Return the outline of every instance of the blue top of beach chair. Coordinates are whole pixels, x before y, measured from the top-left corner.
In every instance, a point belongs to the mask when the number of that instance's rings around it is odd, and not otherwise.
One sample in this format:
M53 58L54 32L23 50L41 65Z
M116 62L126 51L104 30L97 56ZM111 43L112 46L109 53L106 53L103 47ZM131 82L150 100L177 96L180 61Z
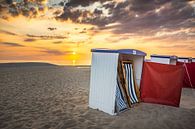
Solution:
M151 57L160 58L164 58L177 59L177 56L173 55L169 56L170 55L160 55L154 54L152 55L151 56Z
M143 52L139 50L133 49L114 49L100 48L94 48L96 49L91 49L91 52L95 52L106 53L113 53L126 54L135 55L146 56L146 53Z

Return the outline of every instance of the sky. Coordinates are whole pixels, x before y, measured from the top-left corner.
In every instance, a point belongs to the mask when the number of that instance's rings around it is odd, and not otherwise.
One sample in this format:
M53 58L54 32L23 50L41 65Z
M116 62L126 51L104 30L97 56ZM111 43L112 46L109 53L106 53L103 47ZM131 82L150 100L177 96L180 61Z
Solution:
M64 65L87 65L91 63L91 54L90 50L93 48L128 49L137 49L147 53L147 58L149 58L151 54L174 55L185 57L195 57L195 0L0 0L0 63L7 62L46 62Z

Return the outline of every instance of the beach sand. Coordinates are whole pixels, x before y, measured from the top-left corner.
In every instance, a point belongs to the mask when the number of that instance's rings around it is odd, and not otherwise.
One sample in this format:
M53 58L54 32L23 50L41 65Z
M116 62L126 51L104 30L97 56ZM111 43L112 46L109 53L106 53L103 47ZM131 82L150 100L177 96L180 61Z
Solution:
M141 103L135 107L116 116L112 116L97 110L91 109L88 106L89 83L90 77L90 68L84 67L73 67L51 66L39 66L17 67L4 67L0 68L0 129L64 129L71 128L76 129L80 128L85 129L118 129L120 128L125 129L129 128L136 129L195 129L195 89L182 89L181 105L180 108L155 104Z

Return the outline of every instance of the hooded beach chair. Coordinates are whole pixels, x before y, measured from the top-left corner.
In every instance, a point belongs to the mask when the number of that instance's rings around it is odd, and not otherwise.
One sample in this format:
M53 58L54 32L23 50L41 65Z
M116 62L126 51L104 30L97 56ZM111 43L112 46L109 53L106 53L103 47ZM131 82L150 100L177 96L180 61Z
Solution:
M163 64L167 64L176 65L177 63L177 56L171 55L173 56L165 55L158 55L154 54L150 56L151 58L151 60L149 61Z
M137 50L131 49L121 49L117 50L105 49L92 49L92 53L91 76L90 84L89 103L89 107L103 111L112 115L114 115L120 112L124 111L129 108L134 104L138 103L139 101L139 87L141 78L143 61L146 54L143 52Z

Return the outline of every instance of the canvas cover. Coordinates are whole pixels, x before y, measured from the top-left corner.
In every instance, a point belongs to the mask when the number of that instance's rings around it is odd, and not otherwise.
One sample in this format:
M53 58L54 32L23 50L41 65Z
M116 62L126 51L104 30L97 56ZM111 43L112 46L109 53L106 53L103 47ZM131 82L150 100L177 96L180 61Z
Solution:
M186 64L187 72L188 70L189 77L191 84L191 88L195 88L195 62L190 63Z
M174 106L179 107L180 100L182 87L183 83L184 71L183 66L179 65L169 65L157 63L149 62L145 62L144 64L142 76L141 85L141 100L144 102L161 104L166 105Z
M191 63L177 62L177 65L182 65L184 69L184 76L183 87L186 88L195 88L195 63L193 62Z
M133 72L133 68L132 64L130 64L126 63L125 65L124 63L125 76L126 84L126 88L128 95L130 98L131 104L134 104L139 102L137 94L136 95L135 82Z
M133 104L139 103L140 99L140 94L137 85L135 81L133 65L133 62L130 57L124 54L120 54L119 57L118 66L117 73L118 71L117 80L116 93L115 112L119 113L120 112L131 107L132 107Z
M120 82L119 84L119 79L117 76L117 80L116 93L116 97L115 112L117 112L118 113L128 108L128 103L127 105L125 97L122 93L122 91L121 87L122 89Z

